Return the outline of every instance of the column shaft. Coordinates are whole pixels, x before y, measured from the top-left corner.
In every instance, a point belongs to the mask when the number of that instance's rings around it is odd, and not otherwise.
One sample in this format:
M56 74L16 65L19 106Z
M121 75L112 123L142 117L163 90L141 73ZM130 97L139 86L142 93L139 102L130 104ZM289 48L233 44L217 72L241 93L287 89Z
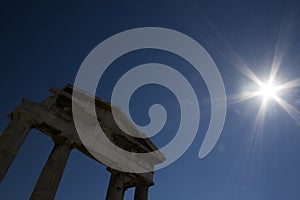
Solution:
M27 135L33 124L30 122L26 120L20 119L12 119L9 124L4 130L2 134L0 136L0 164L1 162L0 169L0 182L1 182L17 154L25 139Z
M135 191L134 200L148 200L148 192L149 186L145 185L137 185Z
M65 168L71 149L71 148L70 144L64 143L60 143L62 144L55 144L55 145L42 171L33 191L30 199L33 200L41 200L39 199L47 200L51 200L55 198L55 195L58 187Z
M120 172L116 172L118 173L111 173L111 176L108 189L107 191L106 200L121 200L123 199L124 191L125 193L124 186L124 175Z

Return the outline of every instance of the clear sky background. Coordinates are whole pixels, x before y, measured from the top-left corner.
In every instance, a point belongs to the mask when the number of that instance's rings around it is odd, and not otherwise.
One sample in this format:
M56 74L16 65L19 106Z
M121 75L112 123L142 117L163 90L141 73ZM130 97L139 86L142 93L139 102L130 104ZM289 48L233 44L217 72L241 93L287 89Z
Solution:
M97 93L102 98L109 101L113 86L122 74L136 65L151 62L163 63L173 67L185 75L192 85L198 96L201 112L201 121L197 136L190 148L182 157L170 166L155 173L155 185L150 190L150 199L227 200L300 200L300 132L300 121L291 117L287 112L274 101L268 101L263 129L257 131L255 120L262 100L260 97L236 103L232 97L241 92L250 90L254 83L237 68L243 61L261 80L267 80L274 60L281 58L277 81L282 83L298 78L300 74L300 2L287 0L254 1L173 1L18 1L2 2L0 9L1 21L0 44L1 58L0 129L3 130L9 121L7 116L21 101L25 97L37 103L50 95L48 89L53 87L62 88L68 83L73 84L77 72L83 60L93 48L108 37L128 29L149 26L165 27L179 31L195 39L208 51L221 72L229 99L226 122L221 137L213 151L203 160L198 159L198 152L209 123L210 111L209 95L203 80L186 61L173 54L156 50L142 50L129 53L121 57L112 64L101 81ZM34 129L29 135L9 171L0 186L0 200L14 200L28 199L33 189L35 183L53 145L52 140ZM73 151L69 160L55 199L104 199L110 175L103 166L85 157L77 151ZM148 122L147 113L149 106L154 103L161 103L166 107L169 116L165 127L160 133L152 138L155 144L161 147L169 142L176 132L180 118L178 102L172 93L165 88L157 85L148 85L136 91L131 101L132 115L137 123L144 124ZM280 94L281 98L299 110L300 106L300 87L296 86ZM126 193L125 199L132 199L133 189Z

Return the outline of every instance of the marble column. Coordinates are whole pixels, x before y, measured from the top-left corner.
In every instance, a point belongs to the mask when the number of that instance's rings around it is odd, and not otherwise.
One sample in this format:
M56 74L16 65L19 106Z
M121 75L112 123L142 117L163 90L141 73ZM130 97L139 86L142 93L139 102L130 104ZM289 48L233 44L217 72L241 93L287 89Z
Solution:
M149 186L147 184L143 184L141 183L137 185L135 190L134 199L135 200L148 200L148 194Z
M30 199L33 200L41 200L39 199L47 200L51 200L55 198L55 195L61 179L67 162L72 148L70 143L66 142L56 142L54 147L43 169L35 186Z
M125 178L123 173L122 172L118 172L112 171L111 174L110 180L107 192L106 199L107 200L123 200L124 193L126 189L124 187L124 178Z
M24 118L13 118L0 136L0 183L6 174L11 164L16 156L26 137L31 128L34 124L34 122L29 119Z

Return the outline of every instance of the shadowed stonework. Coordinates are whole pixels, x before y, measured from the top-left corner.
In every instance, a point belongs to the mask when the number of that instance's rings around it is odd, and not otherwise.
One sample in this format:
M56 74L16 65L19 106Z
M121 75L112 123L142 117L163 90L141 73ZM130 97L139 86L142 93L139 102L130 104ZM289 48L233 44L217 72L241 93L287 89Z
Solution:
M84 154L100 163L99 160L94 158L81 142L74 125L72 113L72 92L74 88L70 84L62 89L49 89L54 94L38 104L25 99L22 102L9 116L11 121L5 129L0 137L0 182L3 179L12 162L31 128L37 129L52 138L55 144L35 186L30 199L54 199L58 187L71 151L75 148ZM110 104L105 102L96 97L95 105L98 120L107 137L116 145L125 150L138 153L143 153L156 151L157 147L147 138L140 138L129 136L119 129L113 118ZM139 200L148 199L148 188L153 185L153 172L141 174L123 172L108 167L107 169L111 174L106 200L116 200L123 199L124 193L128 188L136 187L134 199ZM134 157L128 158L130 162L144 165L154 170L154 165L161 163L166 159L159 151L153 159L145 160L141 160ZM127 120L125 115L120 110L120 115L123 122L126 126L127 130L138 132L132 124ZM76 88L76 92L82 93L85 99L90 95ZM110 158L100 153L101 159L109 162ZM89 113L82 107L82 115L87 115L87 121Z

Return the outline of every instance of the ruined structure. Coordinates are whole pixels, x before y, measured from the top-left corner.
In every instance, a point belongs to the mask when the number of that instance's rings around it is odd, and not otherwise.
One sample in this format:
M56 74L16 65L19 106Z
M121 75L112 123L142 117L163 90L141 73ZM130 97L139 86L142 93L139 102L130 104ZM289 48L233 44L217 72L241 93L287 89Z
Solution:
M75 128L72 115L72 95L73 89L85 96L89 94L74 88L70 84L62 89L49 89L54 94L39 103L35 103L23 98L22 102L9 116L10 122L3 132L0 137L0 182L1 182L19 150L30 129L34 128L42 132L53 139L55 144L52 150L35 186L30 199L34 200L45 199L54 199L58 187L71 151L75 148L87 156L97 161L82 144ZM96 97L95 103L98 120L107 137L114 143L123 149L138 152L148 152L157 150L156 146L147 138L138 138L127 135L116 126L113 119L111 109L111 105ZM115 170L108 167L107 170L111 173L111 177L107 191L106 200L119 200L123 199L124 193L128 188L135 187L135 191L134 200L144 200L148 199L148 188L153 185L153 172L141 174L127 173ZM142 162L148 162L147 165L154 167L154 165L163 162L165 159L162 153L158 153L156 157L150 160ZM133 156L130 162L137 162Z

